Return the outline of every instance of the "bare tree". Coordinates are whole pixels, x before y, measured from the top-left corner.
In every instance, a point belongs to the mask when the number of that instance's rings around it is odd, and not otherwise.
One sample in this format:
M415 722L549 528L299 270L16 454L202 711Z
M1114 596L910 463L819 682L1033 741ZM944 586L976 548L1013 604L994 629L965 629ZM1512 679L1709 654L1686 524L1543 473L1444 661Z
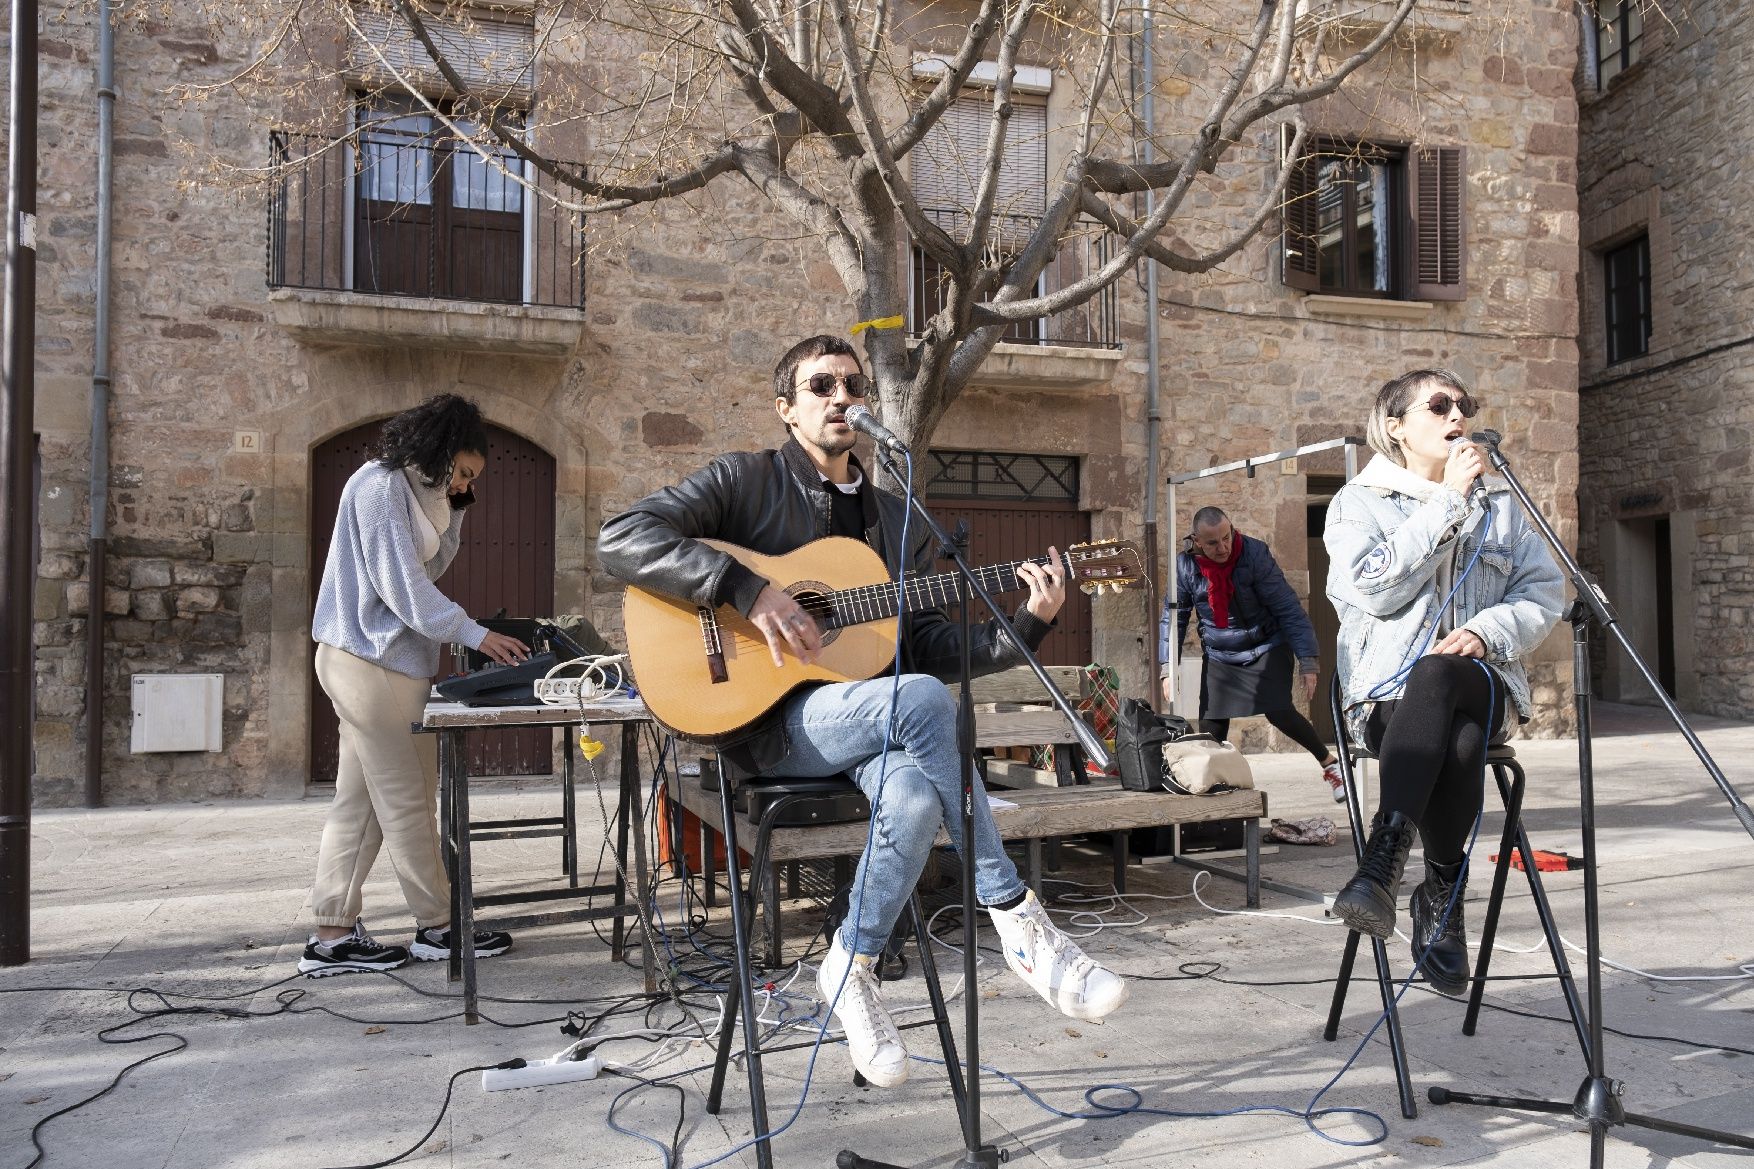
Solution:
M261 54L226 85L270 87L321 79L323 29L339 28L377 57L386 90L421 104L487 160L527 182L532 170L554 181L540 190L576 215L606 217L741 181L822 248L860 321L895 319L923 279L933 286L913 331L881 325L866 338L887 424L921 447L1008 329L1081 310L1146 259L1182 273L1206 273L1240 251L1280 208L1308 104L1332 94L1395 39L1416 1L1158 0L1154 13L1181 41L1201 46L1202 76L1164 70L1176 100L1171 115L1146 126L1133 58L1146 10L1117 0L984 0L900 7L900 0L578 0L537 6L531 53L590 55L603 65L573 78L564 101L543 96L548 123L590 143L589 171L561 165L540 147L541 128L513 118L507 89L490 84L455 33L481 12L452 0L209 0L215 19L259 21ZM1075 90L1050 129L1057 167L1021 202L1002 180L1009 153L1043 148L1014 129L1020 75L1046 67ZM963 178L953 207L933 205L910 182L929 151ZM417 43L429 61L410 62L382 45L387 27ZM1240 208L1235 198L1195 198L1202 187L1221 193L1243 175L1258 197ZM1354 13L1361 7L1379 10L1364 34L1323 12ZM1082 260L1049 284L1042 275L1075 245ZM435 73L451 96L442 106L413 72ZM979 94L984 125L968 130L968 94ZM943 132L952 107L965 119L957 135ZM1291 150L1281 150L1277 126L1289 127ZM1146 140L1158 162L1140 162Z

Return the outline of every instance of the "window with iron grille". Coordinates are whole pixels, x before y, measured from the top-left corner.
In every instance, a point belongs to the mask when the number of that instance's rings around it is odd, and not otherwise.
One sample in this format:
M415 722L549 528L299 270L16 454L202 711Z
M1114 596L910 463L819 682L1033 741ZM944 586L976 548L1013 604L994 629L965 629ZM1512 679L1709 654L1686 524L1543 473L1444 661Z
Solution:
M924 215L955 239L968 235L984 169L994 112L991 91L970 89L953 101L910 154L911 183ZM1014 94L992 200L990 222L983 242L985 263L1004 271L1040 226L1045 208L1048 123L1048 107L1038 95ZM1010 323L1002 337L1005 342L1113 348L1118 346L1116 292L1111 286L1083 304L1049 316ZM1072 284L1108 262L1108 235L1089 221L1074 223L1026 296L1042 296ZM939 262L917 244L910 248L908 329L918 335L949 300L949 276Z
M1079 497L1079 460L1073 456L935 450L928 452L926 494L932 498L1069 503L1076 504Z
M1596 16L1596 40L1598 67L1598 88L1605 88L1610 80L1638 61L1641 55L1643 20L1641 5L1648 0L1598 0Z
M1288 177L1283 208L1282 279L1285 286L1309 292L1385 299L1458 300L1465 298L1465 226L1462 197L1465 180L1465 151L1458 147L1402 147L1318 137L1305 144ZM1289 149L1293 128L1285 126L1282 149Z
M524 163L506 148L488 152L485 157L412 98L361 99L358 108L358 176L354 201L353 288L358 291L517 303L524 298ZM465 134L479 133L479 127L465 120L453 119Z
M1604 253L1603 258L1607 362L1611 365L1648 353L1651 325L1651 289L1648 235L1642 235Z

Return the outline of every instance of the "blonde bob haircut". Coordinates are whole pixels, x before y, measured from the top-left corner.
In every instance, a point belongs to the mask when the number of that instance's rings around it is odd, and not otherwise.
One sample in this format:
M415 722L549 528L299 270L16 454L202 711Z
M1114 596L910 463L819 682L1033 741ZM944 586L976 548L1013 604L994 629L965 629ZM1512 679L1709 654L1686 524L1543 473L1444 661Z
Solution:
M1390 436L1386 424L1389 419L1402 417L1415 403L1421 394L1430 391L1444 391L1454 395L1472 397L1467 386L1456 372L1440 368L1427 368L1407 372L1385 383L1379 391L1367 423L1366 438L1371 448L1397 464L1405 466L1405 457L1399 442Z

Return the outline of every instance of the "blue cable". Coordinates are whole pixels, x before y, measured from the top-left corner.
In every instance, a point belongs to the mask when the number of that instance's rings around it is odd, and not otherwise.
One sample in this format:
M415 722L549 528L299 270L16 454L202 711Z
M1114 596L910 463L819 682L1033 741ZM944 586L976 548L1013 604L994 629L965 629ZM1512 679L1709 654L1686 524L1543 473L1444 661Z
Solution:
M904 452L907 468L903 522L897 559L899 566L897 581L898 607L895 640L895 667L892 674L890 713L885 725L885 739L876 790L870 801L871 812L865 849L869 850L887 776L887 768L894 740L895 716L901 676L903 633L907 611L906 579L909 563L907 538L911 524L914 474L912 452ZM832 1009L824 1011L811 1047L798 1102L784 1122L766 1134L742 1142L716 1157L688 1168L705 1169L724 1161L762 1141L770 1142L789 1128L801 1114L812 1086L815 1064L832 1018ZM865 880L869 875L862 865L856 896L849 894L847 920L852 920L854 903L862 904ZM839 999L851 970L850 962L828 1005ZM745 1018L744 1027L752 1026L751 1021ZM667 1150L664 1169L669 1169ZM656 1143L653 1138L641 1137L651 1143Z

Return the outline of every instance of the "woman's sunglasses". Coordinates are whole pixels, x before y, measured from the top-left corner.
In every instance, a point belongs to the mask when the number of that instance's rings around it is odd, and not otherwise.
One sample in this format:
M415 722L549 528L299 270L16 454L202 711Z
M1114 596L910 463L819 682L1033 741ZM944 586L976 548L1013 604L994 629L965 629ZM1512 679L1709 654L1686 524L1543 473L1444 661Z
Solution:
M854 373L842 376L825 373L816 373L797 388L806 389L818 397L825 399L832 396L837 384L844 385L849 396L856 398L864 398L872 391L873 385L869 377L861 373Z
M1425 404L1427 409L1434 415L1441 418L1447 417L1453 409L1458 409L1464 418L1473 418L1479 412L1479 404L1473 399L1465 394L1454 397L1444 392L1437 392L1432 394Z

